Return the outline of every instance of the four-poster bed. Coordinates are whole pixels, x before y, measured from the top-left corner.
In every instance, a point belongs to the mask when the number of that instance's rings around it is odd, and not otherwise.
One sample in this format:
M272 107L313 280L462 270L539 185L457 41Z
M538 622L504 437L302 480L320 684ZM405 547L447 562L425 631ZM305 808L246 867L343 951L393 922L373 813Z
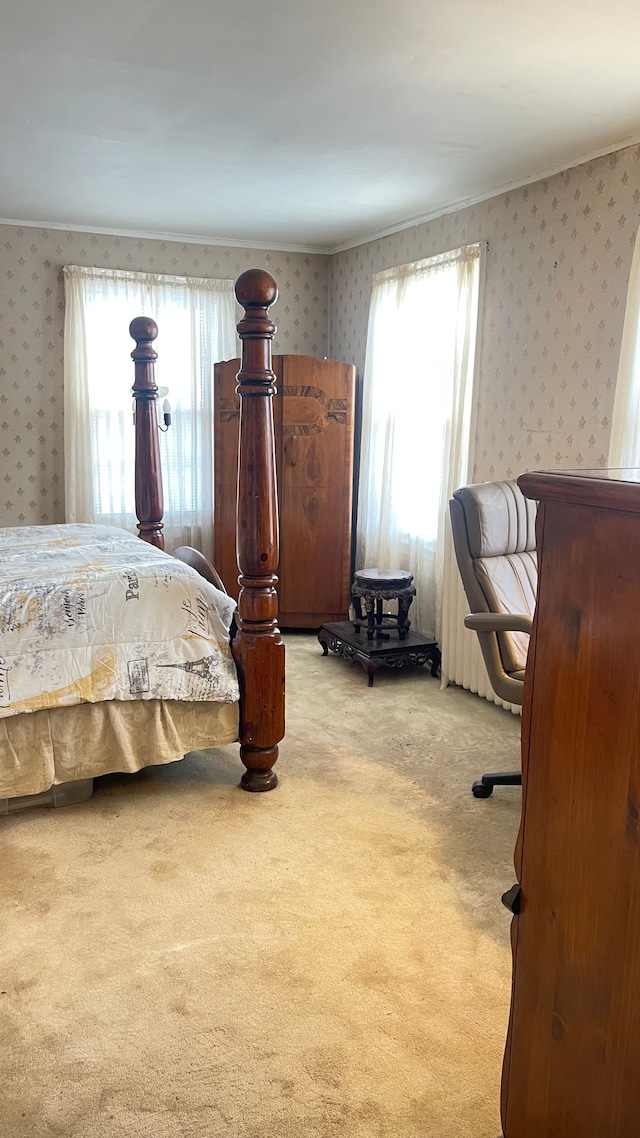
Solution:
M28 699L0 695L0 799L16 809L18 798L38 796L53 784L89 785L86 793L62 801L87 797L96 775L173 761L189 750L220 746L238 739L245 770L240 786L249 791L268 791L278 784L273 769L284 732L284 648L277 625L278 516L272 405L271 343L275 329L267 312L278 296L274 280L263 270L248 270L236 282L236 297L246 312L237 329L243 346L237 389L242 403L238 476L238 563L241 587L236 617L237 633L229 649L230 603L214 568L200 552L182 546L171 558L163 552L163 507L153 343L158 331L153 320L141 317L132 321L136 447L135 494L139 541L125 531L103 526L58 526L0 530L0 564L6 563L6 580L0 580L0 676L10 676L12 690L39 682L45 691ZM57 666L52 647L64 653L63 668L74 675L70 684L46 683ZM143 599L160 605L159 627L142 626ZM117 587L122 625L107 607L111 586ZM103 638L109 622L115 631L113 646ZM98 643L102 670L94 667ZM76 660L73 645L83 642ZM24 624L26 639L16 640ZM222 682L213 671L221 666Z

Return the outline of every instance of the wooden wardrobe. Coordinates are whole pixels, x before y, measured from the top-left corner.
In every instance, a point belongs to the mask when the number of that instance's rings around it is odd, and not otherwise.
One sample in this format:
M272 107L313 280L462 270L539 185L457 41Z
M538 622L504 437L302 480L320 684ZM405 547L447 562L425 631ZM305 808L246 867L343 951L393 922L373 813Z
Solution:
M347 363L301 355L274 355L272 364L278 391L273 401L280 518L279 627L316 628L325 623L346 620L350 601L353 479L355 368ZM239 420L239 399L235 392L239 359L216 363L214 378L214 453L215 459L214 562L229 592L237 597L237 572L235 547L236 481Z
M511 1014L503 1074L502 1117L505 1138L636 1138L640 1132L640 483L640 470L526 474L518 482L527 497L539 500L537 539L539 578L536 613L526 672L522 741L523 763L523 809L515 861L519 884L505 896L515 911L512 929L514 967Z

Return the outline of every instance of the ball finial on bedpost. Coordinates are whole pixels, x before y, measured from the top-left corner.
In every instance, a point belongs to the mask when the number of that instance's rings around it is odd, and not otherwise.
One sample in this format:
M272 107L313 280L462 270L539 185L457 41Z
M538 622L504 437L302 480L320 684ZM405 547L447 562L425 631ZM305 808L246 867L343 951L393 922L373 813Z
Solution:
M258 269L248 269L236 280L235 291L236 297L240 305L246 309L257 307L269 308L277 301L278 291L275 280L266 270Z
M156 406L158 390L155 380L155 364L157 353L152 345L158 334L157 322L148 317L137 317L129 325L130 336L136 341L136 346L131 355L135 365L135 378L132 391L135 402L135 498L139 537L160 549L164 549L163 525L163 492L157 414Z
M268 316L268 308L277 301L278 293L276 282L267 271L259 269L251 269L244 272L236 281L235 290L237 301L245 310L245 315L237 327L238 334L243 343L242 371L255 366L271 371L271 344L276 328Z
M236 284L236 297L246 312L237 326L242 344L242 357L237 389L241 402L238 488L237 545L240 590L237 615L238 631L232 646L241 686L240 723L241 758L247 769L240 783L248 791L269 791L277 785L277 779L273 767L278 756L278 745L284 734L284 647L277 624L278 514L272 398L275 392L275 376L271 368L271 343L276 329L268 315L268 308L278 298L277 286L270 274L258 268L242 273Z
M157 360L157 354L151 345L158 335L158 326L152 318L140 316L131 321L129 328L130 335L136 342L136 348L132 354L132 359L142 358L141 353L148 352L148 359ZM147 345L146 350L144 345Z

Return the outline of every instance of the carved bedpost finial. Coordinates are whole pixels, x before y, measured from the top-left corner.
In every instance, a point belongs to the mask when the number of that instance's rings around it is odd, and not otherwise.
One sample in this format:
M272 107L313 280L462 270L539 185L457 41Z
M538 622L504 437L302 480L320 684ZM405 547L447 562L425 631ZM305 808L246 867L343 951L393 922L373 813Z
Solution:
M133 360L146 359L154 363L158 359L156 350L151 346L158 336L158 326L152 318L140 316L130 322L129 331L130 335L136 342L136 349L131 353ZM155 383L153 372L150 378Z
M135 363L135 378L132 392L135 402L135 500L139 534L140 538L164 550L163 523L163 490L156 405L158 389L155 380L155 362L158 356L152 345L158 334L158 326L152 318L138 317L131 322L129 329L130 334L137 344L131 355Z
M266 319L268 309L277 301L278 291L275 280L266 270L258 269L248 269L236 280L235 292L238 302L245 310L247 319L251 310L263 308ZM276 330L269 320L272 335Z
M239 629L232 646L241 685L241 758L246 768L241 784L245 790L266 791L278 785L273 768L278 756L278 744L284 735L284 647L277 624L278 513L272 397L275 392L275 376L271 368L271 342L276 329L268 315L268 309L277 299L277 285L265 270L251 269L242 274L236 284L236 296L246 313L237 326L242 344L242 357L237 389L241 404L241 419L238 484L237 553L240 589L237 617Z

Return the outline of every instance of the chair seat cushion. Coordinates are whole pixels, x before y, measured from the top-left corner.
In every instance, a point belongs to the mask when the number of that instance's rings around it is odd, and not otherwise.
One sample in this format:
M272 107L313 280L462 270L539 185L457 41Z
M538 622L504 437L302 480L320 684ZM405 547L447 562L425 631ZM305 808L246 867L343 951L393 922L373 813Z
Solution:
M511 614L516 613L534 617L537 583L537 556L535 551L518 553L476 559L474 564L476 576L491 612ZM499 634L501 656L505 670L509 675L525 668L529 642L529 636L525 633L509 632Z

